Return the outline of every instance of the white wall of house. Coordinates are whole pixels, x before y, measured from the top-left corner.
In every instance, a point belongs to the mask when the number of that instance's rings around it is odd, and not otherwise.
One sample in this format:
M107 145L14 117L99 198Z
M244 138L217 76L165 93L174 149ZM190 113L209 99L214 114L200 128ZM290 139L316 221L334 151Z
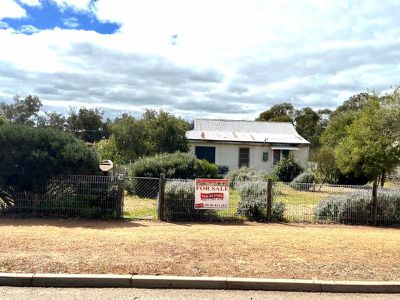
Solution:
M195 156L195 146L215 147L215 164L228 166L231 171L239 168L239 148L250 148L250 167L262 171L272 172L274 168L273 161L273 151L270 145L245 143L241 144L224 143L212 142L199 142L189 141L190 151ZM308 144L304 146L298 146L299 150L290 150L288 154L293 154L296 159L299 160L303 167L306 168L309 156L309 149ZM263 152L268 152L268 161L263 161Z

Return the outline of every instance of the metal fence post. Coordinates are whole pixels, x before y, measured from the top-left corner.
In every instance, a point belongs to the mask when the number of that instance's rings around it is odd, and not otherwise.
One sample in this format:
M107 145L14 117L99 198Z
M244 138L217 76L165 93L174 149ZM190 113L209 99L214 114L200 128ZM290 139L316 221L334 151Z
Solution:
M124 189L125 189L124 184L124 175L122 174L118 174L117 178L118 190L117 202L116 209L116 219L122 219L123 215L123 207Z
M372 224L375 225L377 224L377 193L378 183L376 178L373 182L372 191Z
M268 179L267 182L267 221L270 222L271 222L272 218L272 193L273 181L272 179Z
M165 175L163 172L161 175L160 173L159 188L158 207L157 216L159 220L164 220L164 214L165 196Z

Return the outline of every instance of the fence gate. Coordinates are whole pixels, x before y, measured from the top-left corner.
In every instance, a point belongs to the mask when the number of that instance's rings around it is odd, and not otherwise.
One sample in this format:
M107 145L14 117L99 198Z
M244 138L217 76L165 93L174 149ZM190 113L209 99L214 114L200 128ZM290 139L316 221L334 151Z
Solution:
M144 177L126 177L124 181L124 185L126 192L124 196L123 211L123 217L130 219L142 219L153 220L157 219L158 199L160 191L160 178Z

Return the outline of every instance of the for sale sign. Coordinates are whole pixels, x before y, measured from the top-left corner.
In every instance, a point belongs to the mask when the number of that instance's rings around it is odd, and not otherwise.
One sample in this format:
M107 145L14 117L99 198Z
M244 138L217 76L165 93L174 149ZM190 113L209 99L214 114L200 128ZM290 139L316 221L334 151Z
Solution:
M195 181L195 209L229 209L229 179L203 179L197 178Z

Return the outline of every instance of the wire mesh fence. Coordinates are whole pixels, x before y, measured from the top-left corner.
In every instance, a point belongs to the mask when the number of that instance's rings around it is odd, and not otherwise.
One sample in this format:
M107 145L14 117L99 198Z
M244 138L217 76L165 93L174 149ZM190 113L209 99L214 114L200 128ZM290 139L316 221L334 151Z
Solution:
M2 215L11 216L40 216L73 217L108 218L116 218L121 214L122 206L122 197L121 192L118 188L118 177L110 176L62 175L50 179L42 186L36 187L34 191L24 190L19 190L17 186L0 186L0 211Z
M274 184L274 203L282 203L285 205L284 220L288 222L312 222L362 224L372 224L374 207L372 199L372 186L318 184L300 183L285 183L279 182ZM377 203L376 223L383 225L395 225L400 224L400 190L395 187L390 188L378 188Z
M126 193L124 199L124 217L134 219L157 219L157 212L158 200L160 188L160 178L142 177L126 177L125 180L125 185Z

